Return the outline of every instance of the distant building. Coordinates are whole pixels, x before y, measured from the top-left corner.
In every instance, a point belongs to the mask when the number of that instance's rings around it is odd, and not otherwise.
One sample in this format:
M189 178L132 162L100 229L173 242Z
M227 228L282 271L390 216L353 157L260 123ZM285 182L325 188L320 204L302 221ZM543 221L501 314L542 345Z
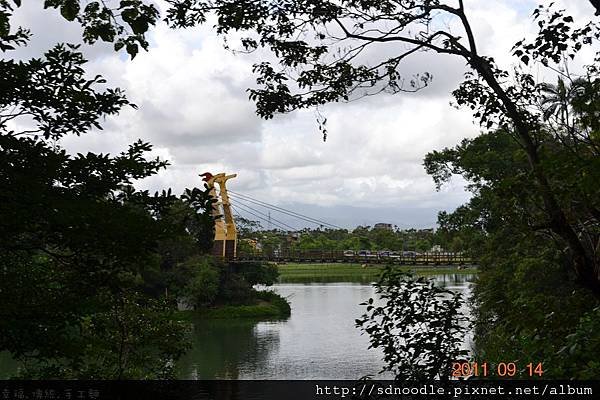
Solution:
M435 245L431 248L430 252L443 252L443 250L441 246L439 245Z
M388 223L377 223L374 225L374 229L383 229L392 231L393 229L393 225Z

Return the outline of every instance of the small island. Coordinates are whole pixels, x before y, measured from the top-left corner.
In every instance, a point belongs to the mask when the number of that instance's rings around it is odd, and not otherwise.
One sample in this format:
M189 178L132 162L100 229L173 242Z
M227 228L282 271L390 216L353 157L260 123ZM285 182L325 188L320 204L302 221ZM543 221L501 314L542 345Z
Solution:
M181 285L177 288L179 315L182 319L192 321L198 319L231 318L256 318L283 319L290 316L291 309L287 300L271 290L258 290L254 286L268 287L277 281L279 274L277 266L269 263L253 262L226 262L211 256L196 258L181 265L178 272L181 276Z

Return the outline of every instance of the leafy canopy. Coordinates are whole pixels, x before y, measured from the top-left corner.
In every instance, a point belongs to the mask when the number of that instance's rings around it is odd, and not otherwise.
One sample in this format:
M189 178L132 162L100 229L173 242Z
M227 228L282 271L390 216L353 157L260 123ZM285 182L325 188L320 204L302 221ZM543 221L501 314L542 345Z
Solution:
M370 337L370 348L382 348L385 365L382 371L391 371L397 381L416 381L436 379L447 380L451 375L452 362L462 359L469 353L461 347L468 328L467 317L461 312L462 294L436 286L433 281L422 277L417 278L389 267L382 274L375 286L378 299L371 298L360 304L366 307L366 313L356 320L356 325Z
M6 58L0 61L0 184L3 188L0 201L0 351L8 351L21 365L20 376L32 378L163 378L172 376L174 362L186 349L186 325L175 317L176 302L166 294L163 272L164 243L185 236L195 248L193 254L197 255L212 246L213 222L210 216L211 203L206 191L191 189L180 200L169 191L153 194L135 189L132 185L135 181L155 174L169 164L165 160L147 158L151 145L138 139L120 154L70 154L59 146L59 140L67 135L82 135L101 128L101 119L117 114L124 106L133 106L119 89L103 89L103 77L85 78L85 61L77 46L58 44L39 58L23 61ZM0 4L0 47L6 52L26 43L29 36L24 28L10 33L11 3L3 0ZM177 203L187 207L187 218L183 221L168 218ZM62 2L61 10L66 17L72 17L76 2Z

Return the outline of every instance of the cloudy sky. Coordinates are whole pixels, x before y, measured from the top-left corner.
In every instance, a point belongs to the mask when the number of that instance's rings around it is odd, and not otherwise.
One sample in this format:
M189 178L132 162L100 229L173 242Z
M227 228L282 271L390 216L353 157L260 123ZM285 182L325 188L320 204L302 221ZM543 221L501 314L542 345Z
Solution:
M180 193L184 188L200 185L198 174L207 171L239 174L228 186L234 191L344 227L387 222L403 227L434 227L439 210L452 210L470 198L463 188L464 182L458 178L438 192L422 165L423 156L429 151L455 145L463 138L476 136L479 131L469 112L450 107L451 90L458 87L465 69L462 59L420 53L404 66L406 73L429 71L435 78L429 87L416 94L381 95L346 104L327 106L319 111L327 117L328 137L325 143L318 130L314 111L301 111L264 121L255 115L253 103L248 100L246 89L255 86L251 70L252 64L266 57L265 53L236 55L224 49L222 39L216 37L209 26L187 30L172 30L161 24L151 31L151 51L141 53L132 61L122 53L115 53L110 45L101 43L83 47L90 75L102 74L112 87L122 87L130 100L139 106L138 110L124 110L119 116L105 120L104 131L62 140L61 144L72 152L101 152L118 153L139 138L153 143L155 154L170 161L171 166L160 174L137 183L140 188L159 190L170 187ZM508 56L513 43L535 31L529 17L537 2L526 0L470 0L465 2L478 42L480 53L492 56L507 68L515 61ZM57 42L81 43L81 28L60 18L56 10L43 10L40 1L29 1L16 12L14 22L30 28L35 36L28 47L18 51L21 58L38 57ZM577 19L588 20L594 13L588 1L567 1L566 9ZM311 225L272 212L272 217L298 228ZM237 208L244 216L257 219L243 211L241 206Z

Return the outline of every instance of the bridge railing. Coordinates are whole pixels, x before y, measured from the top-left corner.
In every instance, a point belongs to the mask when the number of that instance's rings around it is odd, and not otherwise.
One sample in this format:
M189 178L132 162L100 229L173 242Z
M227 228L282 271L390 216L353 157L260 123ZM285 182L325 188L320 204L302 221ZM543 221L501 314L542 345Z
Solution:
M476 263L473 259L461 253L443 252L417 253L413 255L382 254L353 252L338 250L306 250L287 249L272 252L252 251L239 251L237 259L241 261L248 261L252 260L263 261L286 262L304 262L327 263L395 264L408 265L467 265Z

